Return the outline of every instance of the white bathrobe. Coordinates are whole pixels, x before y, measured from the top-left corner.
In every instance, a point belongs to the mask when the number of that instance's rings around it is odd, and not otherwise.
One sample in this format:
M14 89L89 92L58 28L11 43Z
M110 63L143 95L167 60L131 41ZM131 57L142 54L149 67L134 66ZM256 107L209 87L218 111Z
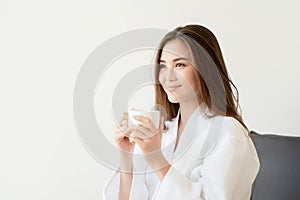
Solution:
M249 200L251 195L251 190L252 186L260 167L259 160L254 146L247 130L235 119L231 117L215 116L217 117L207 118L204 113L208 112L206 107L200 105L191 115L183 131L175 152L174 151L178 127L179 111L177 117L171 121L167 121L166 124L170 129L162 136L162 152L171 165L171 167L161 183L156 175L148 165L143 158L140 148L136 145L134 151L138 156L134 156L133 160L134 164L133 169L134 173L130 196L130 200L146 200L150 199L161 200L219 200ZM103 193L103 198L107 200L117 200L119 195L119 188L120 174L117 170L106 184Z

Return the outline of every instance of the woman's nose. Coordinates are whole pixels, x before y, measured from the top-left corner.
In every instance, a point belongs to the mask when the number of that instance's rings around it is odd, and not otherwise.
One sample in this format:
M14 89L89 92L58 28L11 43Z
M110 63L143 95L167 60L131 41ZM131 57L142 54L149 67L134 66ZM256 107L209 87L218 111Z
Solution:
M166 73L166 78L165 76L166 81L173 81L177 80L176 74L175 70L171 68L167 68Z

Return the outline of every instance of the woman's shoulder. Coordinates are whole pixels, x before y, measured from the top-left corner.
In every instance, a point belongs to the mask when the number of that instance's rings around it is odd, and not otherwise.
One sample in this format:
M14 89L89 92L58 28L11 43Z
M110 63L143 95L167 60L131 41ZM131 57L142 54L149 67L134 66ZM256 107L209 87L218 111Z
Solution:
M225 138L228 137L233 137L237 139L241 139L243 140L248 139L249 135L249 131L235 118L230 116L216 116L211 120L215 120L219 122L218 124L222 127L220 129L221 133L221 137Z

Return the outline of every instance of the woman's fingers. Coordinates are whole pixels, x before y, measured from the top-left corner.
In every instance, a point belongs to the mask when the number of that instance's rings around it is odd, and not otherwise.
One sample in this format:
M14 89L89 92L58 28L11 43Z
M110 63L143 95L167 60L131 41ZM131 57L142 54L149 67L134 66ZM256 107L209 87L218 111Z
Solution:
M160 118L159 129L158 127L159 133L162 133L164 128L164 117L162 117Z
M121 119L120 123L121 125L123 121L126 120L127 122L128 118L128 113L126 112L124 112Z
M143 123L144 124L140 124L142 125L146 128L153 132L157 129L150 118L142 116L138 115L140 116L135 116L135 119Z
M121 132L120 132L114 135L115 142L116 140L118 143L123 140L123 139L126 135Z
M122 131L126 131L128 128L128 113L126 112L124 112L121 119L119 123L115 128L114 130L115 132Z
M143 139L143 140L148 138L150 136L145 135L147 134L143 132L139 129L134 129L132 133L131 132L130 137L137 137Z
M124 137L125 137L129 138L133 130L134 129L129 129L125 131L119 131L115 132L115 133L114 137L116 141L119 141L124 139Z
M131 137L131 141L139 145L140 147L144 142L144 140L138 137Z
M115 134L122 133L127 136L129 136L132 132L134 129L132 128L126 127L128 128L124 127L115 127Z
M134 116L135 119L145 124L149 124L151 121L151 119L147 117L140 115L136 115L138 116Z
M145 139L149 137L151 137L155 134L152 134L156 131L154 129L154 131L150 129L149 128L142 125L138 125L136 129L134 130L143 134L144 138Z
M118 127L121 129L126 129L128 126L128 113L124 112L122 116L120 121L117 126Z
M162 116L160 119L159 125L158 129L155 127L150 118L143 116L138 115L140 116L135 116L135 119L143 123L141 124L140 124L136 127L134 137L138 137L144 140L157 134L157 133L161 133L163 132L164 124L164 119Z
M114 137L116 142L119 143L124 140L125 137L128 138L131 143L134 143L141 144L147 141L158 133L162 132L164 125L163 121L163 117L160 118L160 121L158 129L156 128L150 118L144 116L138 115L140 116L135 116L135 119L143 123L133 127L129 128L128 125L128 113L124 112L121 120L119 125L115 127L115 135Z

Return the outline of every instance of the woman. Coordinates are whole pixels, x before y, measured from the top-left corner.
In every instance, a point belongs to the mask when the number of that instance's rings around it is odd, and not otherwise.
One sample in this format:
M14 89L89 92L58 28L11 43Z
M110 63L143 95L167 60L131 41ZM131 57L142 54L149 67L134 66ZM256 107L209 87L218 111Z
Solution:
M167 34L160 43L155 60L156 65L155 70L155 102L166 110L166 119L162 118L159 127L155 127L150 119L140 116L135 118L143 123L136 128L128 128L127 121L127 113L124 113L121 124L115 128L115 140L121 151L120 164L120 172L116 172L107 184L104 190L104 199L132 199L136 200L151 199L185 199L242 200L250 199L251 193L251 188L259 169L259 162L255 148L252 142L247 128L238 112L238 92L228 74L217 39L211 31L201 25L188 25L183 27L179 27ZM233 87L237 93L235 98L233 91Z

